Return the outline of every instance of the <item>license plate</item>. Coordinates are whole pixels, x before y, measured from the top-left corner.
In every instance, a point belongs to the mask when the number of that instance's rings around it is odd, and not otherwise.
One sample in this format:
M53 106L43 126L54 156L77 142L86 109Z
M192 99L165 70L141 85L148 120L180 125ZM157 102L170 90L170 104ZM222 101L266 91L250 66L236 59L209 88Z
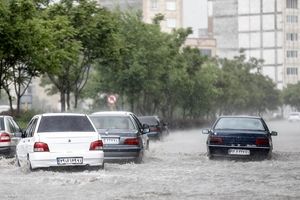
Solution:
M83 162L83 158L81 157L67 157L63 158L57 158L57 163L58 165L62 165L77 164L82 164Z
M242 149L229 149L228 152L229 155L250 155L250 150Z
M119 144L119 138L103 138L104 145L105 144Z

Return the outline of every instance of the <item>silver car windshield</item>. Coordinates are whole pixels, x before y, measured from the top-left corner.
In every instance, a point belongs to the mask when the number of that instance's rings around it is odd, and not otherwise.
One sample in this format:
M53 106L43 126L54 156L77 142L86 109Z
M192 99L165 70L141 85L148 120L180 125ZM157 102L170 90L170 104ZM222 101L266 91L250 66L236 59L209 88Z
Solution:
M128 129L132 130L136 128L135 127L130 117L128 116L90 116L91 119L97 129Z
M214 129L230 129L255 130L259 130L264 131L265 129L265 128L261 120L260 119L252 118L238 118L232 117L234 118L225 117L227 118L220 118L216 125L215 125Z
M4 118L2 117L0 117L0 130L5 130L4 123Z
M39 124L38 132L93 132L95 131L91 123L86 116L43 116L41 119L40 126Z

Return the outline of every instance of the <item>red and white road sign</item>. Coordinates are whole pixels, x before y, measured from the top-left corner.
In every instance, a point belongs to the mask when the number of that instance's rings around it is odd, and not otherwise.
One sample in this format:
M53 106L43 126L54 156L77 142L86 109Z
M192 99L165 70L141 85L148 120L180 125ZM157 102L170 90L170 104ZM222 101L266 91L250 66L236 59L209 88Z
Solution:
M107 98L108 103L111 104L115 104L117 100L117 97L114 95L109 95Z

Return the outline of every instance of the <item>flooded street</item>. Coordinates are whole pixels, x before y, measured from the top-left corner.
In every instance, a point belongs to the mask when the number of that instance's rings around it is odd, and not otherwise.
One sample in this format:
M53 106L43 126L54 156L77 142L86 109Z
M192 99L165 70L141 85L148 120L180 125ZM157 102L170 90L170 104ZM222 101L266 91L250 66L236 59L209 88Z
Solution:
M0 166L0 199L56 199L105 199L109 200L152 199L252 199L300 199L300 123L290 123L286 121L272 121L268 123L270 130L278 131L278 136L273 138L274 147L272 159L263 161L208 160L205 154L206 150L205 141L207 135L202 135L200 130L175 131L162 141L150 143L150 150L147 154L143 164L106 164L105 170L93 171L86 170L60 171L39 170L32 172L28 172L16 166L14 159L0 159Z

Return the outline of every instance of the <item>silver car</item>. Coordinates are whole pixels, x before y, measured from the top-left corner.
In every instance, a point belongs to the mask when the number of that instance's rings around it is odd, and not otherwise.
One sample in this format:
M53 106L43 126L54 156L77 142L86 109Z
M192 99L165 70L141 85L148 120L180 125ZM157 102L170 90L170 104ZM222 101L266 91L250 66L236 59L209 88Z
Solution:
M21 138L22 134L22 132L18 125L17 124L11 116L3 115L1 115L0 118L0 153L8 157L12 157L15 155L16 147L17 144Z
M130 162L141 163L145 152L145 150L149 148L149 140L147 134L149 131L149 126L141 124L137 117L131 112L115 111L110 111L106 112L97 112L90 115L90 118L94 124L102 138L104 144L103 148L104 152L104 162Z

